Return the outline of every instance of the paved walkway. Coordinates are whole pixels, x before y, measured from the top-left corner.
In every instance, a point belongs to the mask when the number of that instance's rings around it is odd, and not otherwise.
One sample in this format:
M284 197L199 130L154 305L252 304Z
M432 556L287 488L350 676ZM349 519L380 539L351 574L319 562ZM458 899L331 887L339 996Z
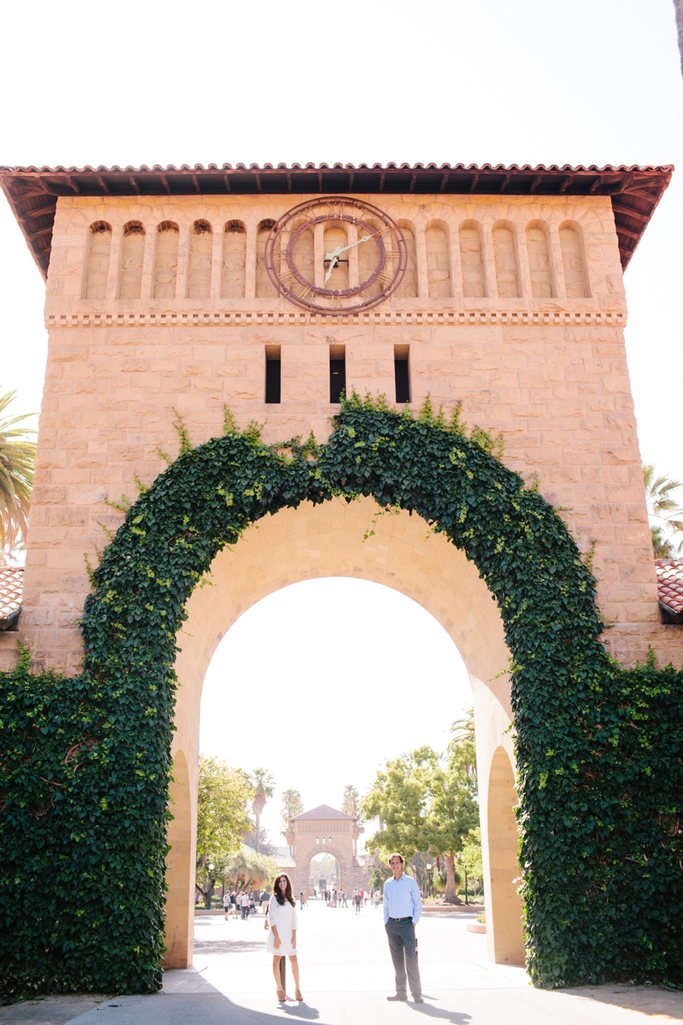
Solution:
M195 969L167 972L161 995L109 999L64 997L0 1008L0 1025L63 1025L74 1020L79 1025L271 1025L294 1019L316 1021L323 1025L422 1025L429 1019L457 1025L619 1025L683 1021L683 993L650 987L608 986L549 992L531 988L523 968L496 966L486 960L486 937L465 931L468 915L424 916L418 931L425 1004L387 1004L385 997L393 991L393 973L379 910L367 906L357 917L352 909L332 909L314 901L300 913L299 947L305 1004L277 1005L269 958L264 949L263 917L225 922L222 916L196 917ZM287 992L294 993L290 973Z

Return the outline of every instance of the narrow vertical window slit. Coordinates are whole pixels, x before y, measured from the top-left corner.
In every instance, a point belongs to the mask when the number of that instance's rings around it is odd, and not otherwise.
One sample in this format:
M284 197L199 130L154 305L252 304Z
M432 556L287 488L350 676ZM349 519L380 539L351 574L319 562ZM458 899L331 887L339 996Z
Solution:
M342 394L346 392L346 375L345 346L341 345L332 345L330 348L329 369L330 389L330 403L335 404L340 403Z
M397 403L406 403L410 402L409 359L409 345L395 345L394 352L395 390Z
M281 346L266 346L265 355L266 359L265 370L265 400L266 404L279 404L281 401Z

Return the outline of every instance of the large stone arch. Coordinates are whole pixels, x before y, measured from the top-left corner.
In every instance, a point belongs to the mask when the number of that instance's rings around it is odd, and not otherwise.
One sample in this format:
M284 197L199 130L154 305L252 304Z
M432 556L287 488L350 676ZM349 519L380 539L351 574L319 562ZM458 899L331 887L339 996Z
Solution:
M132 507L95 574L96 591L87 600L82 622L85 645L84 677L107 704L112 721L121 721L125 702L125 730L112 736L121 766L131 774L130 810L149 819L155 837L157 870L163 869L160 838L166 820L160 809L170 766L174 686L177 679L174 756L186 758L190 803L188 826L187 799L171 826L168 871L167 964L181 965L190 959L189 913L181 912L192 872L195 819L198 709L205 669L224 632L246 608L278 587L314 576L359 576L397 588L414 599L439 620L460 649L473 684L484 845L488 844L488 797L494 752L500 747L512 764L513 754L509 728L515 710L524 827L525 885L542 883L544 896L532 908L541 957L548 928L580 942L553 909L567 897L551 846L562 842L566 826L551 798L539 813L527 796L539 788L539 745L547 744L547 720L560 745L580 739L570 703L585 684L609 673L609 663L599 640L601 626L594 602L594 581L561 520L539 494L489 454L486 437L476 442L426 416L418 422L388 410L352 405L344 410L328 443L323 447L290 445L283 456L265 446L253 429L229 433L181 456ZM523 940L517 904L497 898L488 885L488 910L495 934L511 936L504 960L521 958ZM141 895L149 907L148 921L162 921L158 883L151 881ZM509 847L507 865L515 865L516 830L503 830ZM388 513L373 523L374 500Z
M218 553L211 566L211 586L195 590L187 605L188 618L179 635L176 666L179 682L175 721L174 750L188 751L191 777L192 823L196 823L196 780L201 692L208 665L219 642L236 619L261 598L289 584L316 577L354 576L392 587L418 602L440 622L456 644L465 662L473 688L481 785L482 821L486 823L489 766L495 749L502 744L513 760L511 737L505 733L511 722L508 652L503 624L496 603L471 561L441 535L431 533L424 519L404 513L377 516L379 509L370 497L350 503L338 497L318 506L307 502L294 509L284 509L250 527L234 548ZM175 858L167 877L170 889L166 955L168 963L180 967L191 963L191 924L174 894L186 891L187 869ZM185 828L175 820L170 825L170 844L178 842L187 850ZM518 915L516 925L518 960L523 960L522 926ZM502 913L490 900L486 911L492 919ZM363 540L374 520L374 535ZM517 838L511 840L514 858ZM172 918L177 907L179 919Z

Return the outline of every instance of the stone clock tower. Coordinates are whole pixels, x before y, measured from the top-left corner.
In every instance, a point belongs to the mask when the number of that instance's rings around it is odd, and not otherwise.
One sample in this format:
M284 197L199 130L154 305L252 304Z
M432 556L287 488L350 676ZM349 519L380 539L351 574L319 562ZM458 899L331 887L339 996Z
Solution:
M645 657L651 645L662 662L682 662L681 628L661 624L623 334L627 315L622 274L671 176L667 167L333 166L2 168L0 181L47 284L45 312L49 343L19 635L37 664L76 674L82 655L78 621L89 586L85 561L106 543L101 524L115 530L121 518L106 502L136 495L136 479L148 485L166 466L159 452L177 453L174 422L180 415L195 445L221 433L226 404L242 427L256 419L267 442L309 434L326 439L343 390L377 393L417 410L427 397L448 412L461 401L464 419L504 438L504 463L530 478L537 474L542 494L560 510L584 554L592 547L608 649L626 664ZM484 584L462 554L405 514L379 526L374 537L362 544L372 503L330 503L280 512L215 559L213 595L197 591L188 604L189 622L179 641L173 821L169 861L168 962L178 966L190 962L199 699L206 666L221 637L238 616L261 596L296 580L325 575L363 575L408 593L438 617L458 646L470 671L476 712L491 956L503 961L521 957L521 927L515 885L514 785L506 647L499 614ZM17 633L0 633L0 665L9 669L17 659Z

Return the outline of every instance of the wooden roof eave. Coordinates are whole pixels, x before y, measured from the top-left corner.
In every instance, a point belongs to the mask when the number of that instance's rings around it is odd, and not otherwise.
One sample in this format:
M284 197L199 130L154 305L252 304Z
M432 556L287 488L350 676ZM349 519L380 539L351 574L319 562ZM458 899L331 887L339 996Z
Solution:
M623 270L627 266L641 236L670 181L673 167L602 167L470 165L403 164L307 165L233 165L128 167L40 168L36 167L0 168L0 184L18 221L40 271L46 278L51 250L51 225L55 216L46 197L54 196L54 209L60 196L133 195L201 195L202 184L212 194L253 194L357 192L494 195L520 195L609 196L612 201ZM28 199L36 201L37 208L32 212Z

